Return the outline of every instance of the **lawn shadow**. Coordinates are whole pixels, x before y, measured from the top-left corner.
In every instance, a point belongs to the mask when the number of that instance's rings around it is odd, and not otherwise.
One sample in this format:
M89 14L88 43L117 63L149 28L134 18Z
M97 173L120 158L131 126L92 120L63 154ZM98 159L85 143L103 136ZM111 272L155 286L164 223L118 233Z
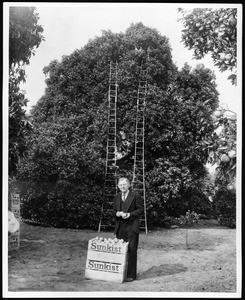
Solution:
M171 275L178 273L185 272L189 269L182 264L176 263L178 264L162 264L159 266L154 266L144 271L138 275L138 278L139 280L149 278L160 276L164 276Z

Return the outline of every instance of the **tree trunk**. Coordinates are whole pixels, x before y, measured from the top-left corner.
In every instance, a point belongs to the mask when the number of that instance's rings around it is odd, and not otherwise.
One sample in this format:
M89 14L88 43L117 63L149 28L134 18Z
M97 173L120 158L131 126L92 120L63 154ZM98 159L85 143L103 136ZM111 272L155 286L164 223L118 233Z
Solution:
M186 243L187 249L189 249L188 240L188 227L186 230Z

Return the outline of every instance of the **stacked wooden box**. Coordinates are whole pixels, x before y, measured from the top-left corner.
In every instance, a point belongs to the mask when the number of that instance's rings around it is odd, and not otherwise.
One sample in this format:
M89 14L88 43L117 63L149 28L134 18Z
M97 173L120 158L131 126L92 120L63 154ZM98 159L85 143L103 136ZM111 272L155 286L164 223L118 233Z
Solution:
M18 222L20 222L20 195L18 194L10 194L10 202L9 209L14 215ZM8 251L15 250L19 249L20 241L20 230L17 231L13 233L9 233L8 238Z
M85 274L85 278L92 279L122 283L126 277L127 269L128 243L122 240L101 238L96 237L96 238L89 240L88 247L86 265Z

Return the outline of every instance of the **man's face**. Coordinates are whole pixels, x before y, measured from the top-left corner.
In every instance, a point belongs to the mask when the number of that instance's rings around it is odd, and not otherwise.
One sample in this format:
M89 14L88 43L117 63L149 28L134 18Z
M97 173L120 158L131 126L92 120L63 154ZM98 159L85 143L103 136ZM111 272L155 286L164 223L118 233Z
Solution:
M129 186L130 186L127 180L123 180L119 182L118 185L119 188L122 193L127 193L128 189L129 191Z

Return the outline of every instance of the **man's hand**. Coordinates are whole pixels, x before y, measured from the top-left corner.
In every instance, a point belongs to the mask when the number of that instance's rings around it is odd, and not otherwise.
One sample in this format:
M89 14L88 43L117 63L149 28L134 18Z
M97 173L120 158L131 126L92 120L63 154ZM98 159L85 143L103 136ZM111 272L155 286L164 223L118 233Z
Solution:
M125 219L129 218L130 217L130 213L123 213L122 218Z
M116 216L119 217L123 216L124 213L121 211L117 211Z

